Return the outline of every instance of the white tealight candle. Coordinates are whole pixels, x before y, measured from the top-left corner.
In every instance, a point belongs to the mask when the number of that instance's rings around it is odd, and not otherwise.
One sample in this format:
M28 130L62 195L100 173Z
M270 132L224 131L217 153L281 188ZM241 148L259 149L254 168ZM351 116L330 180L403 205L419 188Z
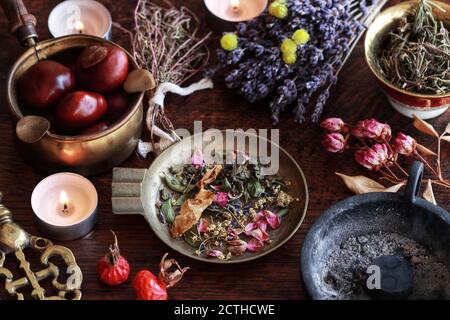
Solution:
M207 9L207 14L208 22L212 28L218 31L232 31L234 23L247 21L255 18L263 12L267 6L269 0L203 0Z
M31 203L40 228L50 238L58 240L71 240L79 238L88 233L95 226L98 197L95 187L89 180L79 175L71 173L59 173L50 176L41 181L35 188L32 194Z
M111 40L112 19L109 11L100 3L93 0L67 0L62 2L54 8L50 14L48 21L48 25L50 32L54 37L58 37L73 34L85 34L92 35Z

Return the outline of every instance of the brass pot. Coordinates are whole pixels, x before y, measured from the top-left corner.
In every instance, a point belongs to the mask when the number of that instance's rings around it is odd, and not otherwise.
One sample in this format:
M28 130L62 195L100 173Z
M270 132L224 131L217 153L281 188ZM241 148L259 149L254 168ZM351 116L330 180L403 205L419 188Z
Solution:
M392 84L383 76L378 63L378 57L383 44L390 32L397 28L400 19L404 17L418 4L418 0L413 0L400 3L388 8L379 14L367 31L365 39L365 54L367 63L376 78L377 81L385 93L394 109L406 116L411 117L414 115L424 119L431 119L443 114L450 106L450 92L434 95L428 94L419 94L407 91L397 87ZM447 28L450 26L450 5L446 3L438 1L433 1L446 11L434 9L433 12L437 19L443 21Z
M19 152L31 165L45 172L71 171L86 175L93 175L107 171L126 160L135 149L142 130L143 108L143 102L144 93L140 93L133 102L127 114L105 131L93 134L74 136L65 136L56 134L49 131L39 142L27 144L17 139L17 144ZM72 35L43 41L36 44L37 35L34 29L36 22L35 18L28 13L21 0L3 0L1 4L10 22L10 31L16 35L21 42L29 47L17 60L10 71L7 83L7 101L15 123L23 117L24 110L20 107L17 94L17 81L29 68L38 62L38 58L43 59L67 50L81 48L96 44L107 44L121 48L117 44L97 37L85 35ZM130 69L138 68L137 64L131 54L122 48L127 54L130 62Z
M31 165L45 172L69 171L87 175L94 175L108 170L121 163L129 157L135 149L142 130L143 108L143 93L141 93L130 107L128 114L105 131L89 135L73 136L64 136L49 132L38 142L31 144L26 144L17 139L17 144L19 152ZM13 66L9 74L7 84L7 100L12 116L16 122L24 117L18 101L17 90L17 81L21 76L25 72L38 61L34 48L30 48L21 55ZM119 47L118 45L106 40L96 37L84 35L72 35L40 42L35 46L40 58L44 58L66 50L85 47L95 44L108 44ZM137 64L131 55L127 52L132 68L137 68Z

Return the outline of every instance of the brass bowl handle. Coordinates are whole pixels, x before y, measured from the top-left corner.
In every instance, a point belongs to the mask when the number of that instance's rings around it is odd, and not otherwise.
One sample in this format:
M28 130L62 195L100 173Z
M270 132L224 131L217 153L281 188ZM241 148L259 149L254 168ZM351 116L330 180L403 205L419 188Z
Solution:
M36 17L29 13L22 0L0 0L0 4L9 22L9 31L16 36L22 45L29 47L34 46L38 37L35 27L37 23Z

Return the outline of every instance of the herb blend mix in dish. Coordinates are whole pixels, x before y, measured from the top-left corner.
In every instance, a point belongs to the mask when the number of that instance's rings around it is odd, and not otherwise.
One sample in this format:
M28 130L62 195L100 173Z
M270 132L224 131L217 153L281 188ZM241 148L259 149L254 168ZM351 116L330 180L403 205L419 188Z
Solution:
M266 176L262 174L263 168L258 162L250 160L247 156L241 153L233 153L234 156L245 160L223 165L218 164L210 165L205 164L201 153L196 151L192 156L190 165L186 165L178 169L172 168L162 174L164 182L160 190L160 199L157 203L160 221L167 225L172 237L181 239L191 245L197 255L226 260L231 259L233 255L239 256L247 252L251 253L261 251L265 245L271 244L271 231L280 227L291 203L295 200L288 192L290 182L278 176Z

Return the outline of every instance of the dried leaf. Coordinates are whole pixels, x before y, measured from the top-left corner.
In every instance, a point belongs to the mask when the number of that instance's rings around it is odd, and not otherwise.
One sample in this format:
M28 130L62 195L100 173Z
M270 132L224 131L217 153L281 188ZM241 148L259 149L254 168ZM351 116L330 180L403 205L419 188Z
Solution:
M433 190L431 181L429 178L427 184L425 191L423 193L423 198L428 201L436 205L437 204L435 199Z
M450 123L448 123L446 127L445 132L446 134L450 134Z
M195 225L199 220L203 212L207 207L211 205L215 197L213 192L201 189L194 199L189 199L184 202L180 210L180 214L176 216L175 220L171 229L171 233L173 237L179 237L181 236Z
M364 176L349 176L335 172L343 181L350 190L357 194L361 194L373 192L397 192L405 183L401 183L388 188L385 187L379 183L371 179Z
M428 123L414 115L413 125L416 129L425 134L436 137L439 137L439 135L431 124Z
M208 169L202 178L197 184L197 186L199 189L203 189L205 185L212 183L217 177L221 171L222 170L222 166L220 165L215 165L212 169Z
M443 140L449 142L450 142L450 136L446 136L442 137Z
M422 154L426 156L437 156L437 154L429 149L422 145L417 143L416 147L418 151Z
M167 259L168 253L166 253L163 257L160 263L160 272L158 278L163 281L167 288L173 287L181 280L183 276L190 268L188 267L181 267L178 262L174 259Z

